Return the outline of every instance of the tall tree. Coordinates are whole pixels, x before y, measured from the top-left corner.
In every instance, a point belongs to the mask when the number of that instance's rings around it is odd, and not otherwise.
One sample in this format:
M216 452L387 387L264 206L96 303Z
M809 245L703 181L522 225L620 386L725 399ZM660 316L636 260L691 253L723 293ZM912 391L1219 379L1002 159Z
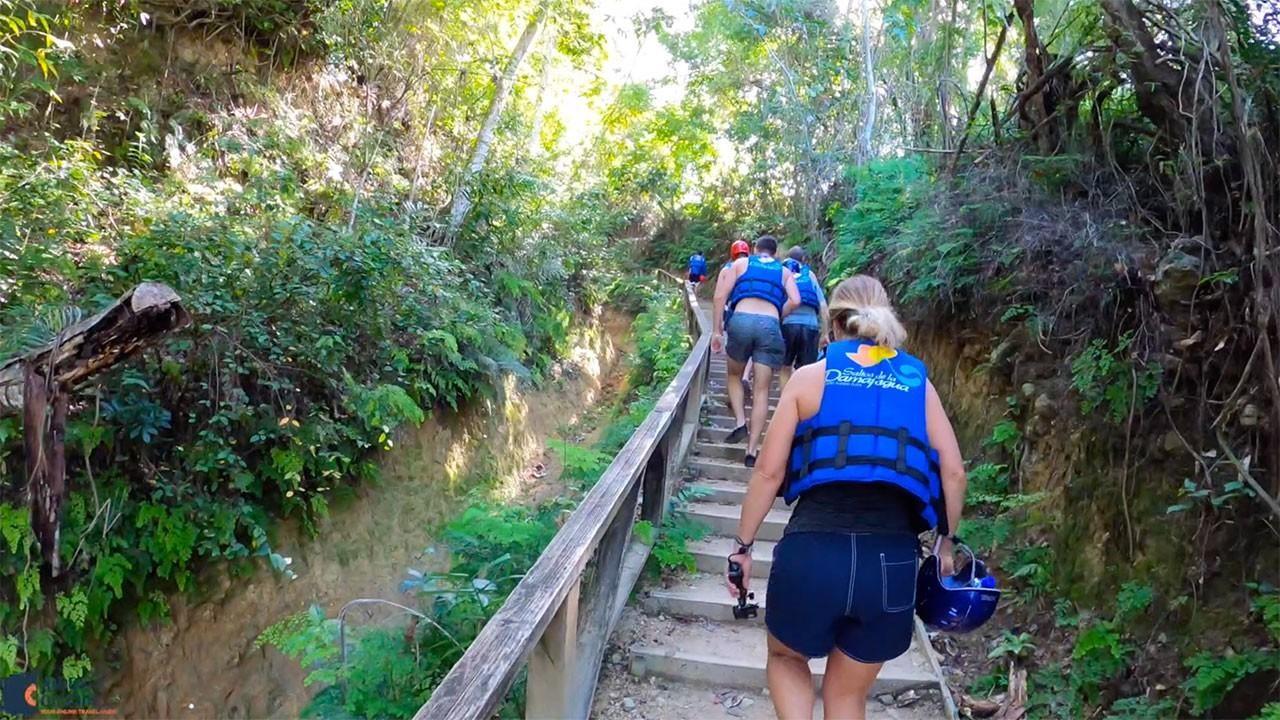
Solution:
M472 205L470 194L476 177L484 170L502 114L507 104L519 70L529 52L546 23L547 13L545 5L540 5L534 12L511 53L503 73L495 81L494 93L485 119L477 136L472 154L460 180L451 204L446 243L452 245Z
M872 156L872 146L877 110L877 100L874 69L874 59L871 42L869 0L861 0L862 8L862 41L866 88L866 102L862 128L859 138L859 163L866 163Z

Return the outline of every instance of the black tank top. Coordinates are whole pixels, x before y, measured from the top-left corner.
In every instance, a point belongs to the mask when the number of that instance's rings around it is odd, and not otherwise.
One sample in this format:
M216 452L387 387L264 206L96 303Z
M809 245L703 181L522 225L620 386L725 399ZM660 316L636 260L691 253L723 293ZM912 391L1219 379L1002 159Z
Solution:
M809 489L796 502L785 532L894 533L918 534L924 531L914 499L906 492L890 485L877 483L830 483Z

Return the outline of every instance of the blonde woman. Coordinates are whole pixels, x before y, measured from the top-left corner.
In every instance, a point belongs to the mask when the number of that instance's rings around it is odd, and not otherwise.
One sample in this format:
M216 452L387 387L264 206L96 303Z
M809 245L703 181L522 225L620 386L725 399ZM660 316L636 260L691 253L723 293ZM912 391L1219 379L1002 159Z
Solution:
M911 643L920 534L937 526L954 529L959 523L966 486L963 463L951 423L921 361L900 349L907 336L880 281L862 274L841 282L829 298L830 322L836 337L823 360L799 368L784 388L746 494L730 561L740 563L746 580L750 578L750 550L759 527L777 495L796 505L783 537L775 551L768 586L766 624L769 631L767 672L770 691L779 719L811 719L815 699L808 661L819 656L828 658L822 690L826 718L865 719L867 696L883 663L905 652ZM940 556L943 574L951 574L951 537L941 539Z

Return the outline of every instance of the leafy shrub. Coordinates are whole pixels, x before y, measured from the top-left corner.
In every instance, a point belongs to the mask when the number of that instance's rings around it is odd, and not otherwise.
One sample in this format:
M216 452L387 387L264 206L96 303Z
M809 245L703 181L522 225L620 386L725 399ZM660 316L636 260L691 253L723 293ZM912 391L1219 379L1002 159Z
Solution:
M632 365L630 381L633 386L639 387L653 385L659 390L678 373L688 354L690 339L686 325L683 301L671 290L662 290L654 294L645 311L636 318L631 332L636 344L635 361Z
M1172 698L1153 699L1147 696L1138 696L1119 699L1110 706L1105 715L1106 720L1162 720L1174 716L1177 706Z
M560 455L563 465L563 475L566 480L574 481L582 485L591 485L607 467L612 460L611 456L599 450L563 443L555 447L555 451Z
M134 361L97 377L86 406L68 422L69 486L60 550L87 601L87 617L58 617L53 628L31 628L18 663L58 674L55 656L78 657L89 640L105 638L115 623L108 615L121 603L133 604L144 620L166 617L163 591L190 589L201 561L260 557L287 574L289 560L272 551L267 539L273 517L293 515L314 531L334 492L375 476L374 452L392 447L398 429L489 392L508 371L534 378L562 349L575 295L565 285L518 297L525 314L513 313L496 277L469 268L448 252L421 244L393 193L375 193L355 204L351 188L317 171L329 161L303 129L271 121L224 121L190 157L182 179L111 167L100 150L87 142L48 140L35 152L0 142L0 332L7 353L50 340L60 327L92 313L141 280L166 282L176 290L195 320L192 328L172 336ZM22 565L0 585L0 639L17 635L23 607L45 601L35 575L22 575ZM21 472L17 426L0 422L0 468L11 479ZM503 268L508 283L525 283L524 275ZM0 500L16 502L14 482Z
M1036 648L1032 636L1027 632L1014 633L1010 631L1004 631L994 644L987 657L994 659L1008 657L1012 659L1027 658Z
M1187 659L1186 666L1192 672L1185 685L1194 712L1203 713L1217 706L1238 682L1257 672L1280 670L1280 652L1252 649L1241 653L1200 652Z
M1081 410L1086 416L1101 406L1105 406L1107 416L1113 423L1122 424L1131 412L1135 411L1156 395L1162 375L1162 369L1154 363L1140 364L1123 356L1134 340L1131 332L1120 337L1114 348L1109 349L1103 340L1095 339L1071 363L1073 388L1080 394L1082 401Z
M692 572L696 571L696 559L688 547L688 542L702 540L709 532L709 527L702 522L691 519L684 511L685 506L699 496L699 492L685 486L668 501L668 509L662 525L655 534L652 525L646 521L637 524L637 535L642 541L652 545L650 568L654 573Z

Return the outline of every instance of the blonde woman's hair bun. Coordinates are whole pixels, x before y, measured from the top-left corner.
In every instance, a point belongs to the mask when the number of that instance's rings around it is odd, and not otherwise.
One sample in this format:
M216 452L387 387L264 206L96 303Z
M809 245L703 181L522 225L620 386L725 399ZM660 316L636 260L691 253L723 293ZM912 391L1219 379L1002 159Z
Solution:
M907 332L897 317L883 285L876 279L867 275L856 275L841 282L832 293L829 303L829 310L833 324L843 335L868 338L879 344L894 348L902 347L907 338Z

